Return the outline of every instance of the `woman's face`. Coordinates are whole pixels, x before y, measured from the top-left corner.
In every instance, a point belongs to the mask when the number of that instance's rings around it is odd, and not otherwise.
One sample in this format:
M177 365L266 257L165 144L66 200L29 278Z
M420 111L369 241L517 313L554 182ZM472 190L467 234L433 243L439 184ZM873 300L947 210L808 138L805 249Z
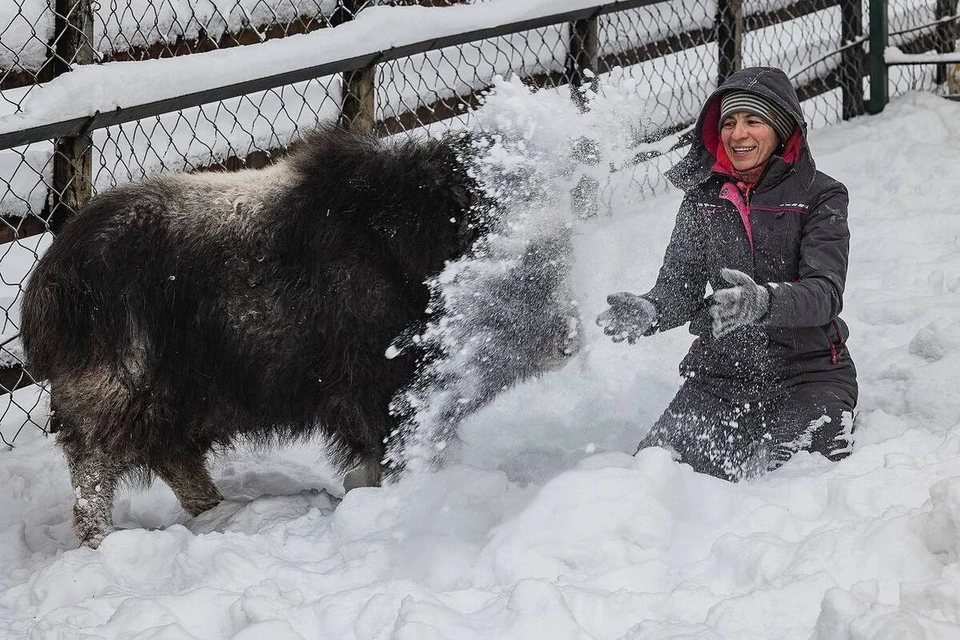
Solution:
M778 144L778 138L773 128L760 117L742 112L735 112L727 117L723 122L721 128L721 140L727 155L730 159L735 169L740 172L746 172L761 166L771 157Z

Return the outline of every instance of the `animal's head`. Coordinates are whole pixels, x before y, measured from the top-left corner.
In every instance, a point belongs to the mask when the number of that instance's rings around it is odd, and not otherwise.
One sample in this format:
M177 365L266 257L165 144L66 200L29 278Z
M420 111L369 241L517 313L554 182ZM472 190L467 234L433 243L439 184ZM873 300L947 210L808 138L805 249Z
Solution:
M438 139L415 138L402 136L387 139L326 125L306 136L290 153L290 165L301 177L301 185L294 190L298 209L322 224L340 224L350 228L351 234L366 231L370 250L390 253L407 280L422 282L442 269L445 262L461 257L487 229L486 216L481 214L486 205L470 169L469 144L465 138L454 136Z
M406 266L407 273L424 277L438 273L445 263L463 257L480 237L488 233L499 217L494 204L482 188L476 177L474 152L470 136L464 134L426 140L408 140L384 143L381 169L377 188L382 195L377 206L371 210L370 225L387 244L398 261Z

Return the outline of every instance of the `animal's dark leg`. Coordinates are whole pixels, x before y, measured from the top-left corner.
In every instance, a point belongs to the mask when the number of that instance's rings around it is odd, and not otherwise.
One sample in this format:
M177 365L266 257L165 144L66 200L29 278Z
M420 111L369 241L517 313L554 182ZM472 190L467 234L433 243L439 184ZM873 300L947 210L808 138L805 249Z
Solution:
M564 368L580 350L582 346L582 327L578 309L574 305L570 304L562 311L566 311L556 319L556 336L539 366L545 371L554 371Z
M382 456L370 456L365 459L356 467L346 473L343 482L345 492L360 487L373 487L380 486L382 479L382 469L381 460Z
M76 445L68 445L64 447L67 455L75 501L73 512L73 527L82 545L96 549L108 534L114 530L112 518L112 509L115 492L119 479L127 469L127 465L111 460L101 452Z
M384 438L393 430L393 423L388 412L390 397L397 385L372 382L355 382L357 388L366 390L366 394L358 396L352 394L343 398L336 415L336 420L329 423L334 427L332 432L339 441L343 451L347 453L344 459L359 460L359 464L344 475L343 483L345 492L360 487L380 487L383 477L383 462L385 455Z
M534 369L531 373L554 370L564 367L580 349L582 344L580 315L569 278L567 274L572 254L570 231L559 231L547 236L530 241L519 264L505 281L494 284L491 293L496 298L492 301L500 316L498 329L512 329L511 339L516 346L511 350L519 353L526 350L521 359Z
M151 468L164 482L170 486L181 505L189 513L195 517L219 504L224 498L213 482L205 463L202 452L181 455L176 459L153 464Z

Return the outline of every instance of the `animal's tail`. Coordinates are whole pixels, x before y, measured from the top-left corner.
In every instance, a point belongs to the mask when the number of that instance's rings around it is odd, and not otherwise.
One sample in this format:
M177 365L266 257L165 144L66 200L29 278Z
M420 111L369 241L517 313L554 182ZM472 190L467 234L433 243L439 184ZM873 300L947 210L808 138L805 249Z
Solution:
M101 273L97 266L105 264L96 257L96 238L91 236L91 225L96 224L97 210L108 205L104 202L94 201L63 229L35 267L27 283L21 309L21 339L30 373L38 380L54 378L59 372L83 370L88 365L95 352L94 345L95 336L124 330L125 314L117 307L119 302L115 297L99 294L101 283L109 277L118 278L119 274ZM107 241L101 237L101 245Z

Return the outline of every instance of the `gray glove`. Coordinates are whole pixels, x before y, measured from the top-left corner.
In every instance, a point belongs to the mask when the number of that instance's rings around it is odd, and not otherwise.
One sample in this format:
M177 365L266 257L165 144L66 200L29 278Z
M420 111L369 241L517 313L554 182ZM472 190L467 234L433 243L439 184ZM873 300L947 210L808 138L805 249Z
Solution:
M608 295L607 303L611 306L597 317L596 323L603 328L604 334L611 336L614 342L621 342L626 339L631 345L640 337L646 334L656 325L657 313L655 306L649 301L642 297L628 292L621 292Z
M713 302L709 310L713 322L712 329L714 337L721 337L742 326L755 323L765 315L769 308L769 291L763 286L757 285L750 276L738 270L724 268L721 272L722 277L729 283L736 286L715 291L712 297Z

